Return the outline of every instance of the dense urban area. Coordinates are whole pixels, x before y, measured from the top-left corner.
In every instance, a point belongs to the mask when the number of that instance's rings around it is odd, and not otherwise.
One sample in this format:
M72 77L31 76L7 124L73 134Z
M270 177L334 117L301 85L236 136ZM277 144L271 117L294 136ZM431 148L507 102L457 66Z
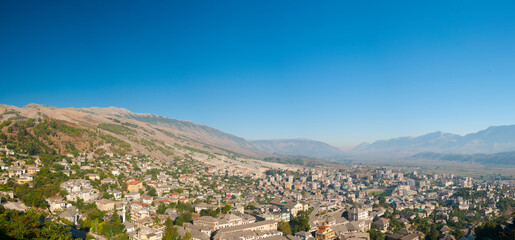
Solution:
M226 240L331 239L361 240L474 239L515 239L514 224L515 195L512 180L496 176L469 177L430 173L421 168L374 167L357 164L318 164L313 165L277 164L272 167L241 167L247 161L258 161L209 152L186 146L161 144L154 141L138 140L143 144L167 157L156 157L131 149L129 144L109 134L131 128L130 124L99 125L94 131L71 126L50 119L17 117L0 123L0 191L2 205L0 209L0 239L125 239L146 240L173 239ZM78 148L67 136L91 136L87 147ZM58 147L55 138L65 144Z

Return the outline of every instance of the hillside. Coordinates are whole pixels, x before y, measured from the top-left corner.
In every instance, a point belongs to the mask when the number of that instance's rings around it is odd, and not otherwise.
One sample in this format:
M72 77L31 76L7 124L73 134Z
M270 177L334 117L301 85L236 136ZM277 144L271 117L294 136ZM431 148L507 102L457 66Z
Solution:
M17 119L5 120L0 123L0 140L7 148L16 149L29 155L59 155L70 154L77 155L83 152L93 152L99 156L109 151L119 155L124 155L133 151L131 144L113 136L105 133L75 126L60 120L48 119L37 120L33 118L24 118L18 117Z
M112 107L106 108L60 108L35 104L30 104L22 108L19 108L14 106L0 105L0 120L5 120L13 118L39 118L43 117L62 121L79 126L91 129L101 129L119 136L123 138L130 138L133 140L139 137L147 137L152 136L159 140L172 140L166 142L170 144L177 143L186 143L196 145L207 150L229 153L235 153L257 157L265 156L243 139L206 126L188 121L169 119L161 116L146 114L133 113L125 109Z
M190 121L172 119L161 116L149 114L138 114L130 113L128 114L117 114L118 117L133 119L138 121L169 128L181 133L185 137L198 141L204 141L211 144L232 149L241 149L253 151L258 150L244 139L201 124L196 124Z
M178 150L186 148L193 149L198 152L213 154L261 159L270 159L274 157L289 158L294 157L325 159L330 158L337 158L344 155L341 150L326 143L305 139L269 140L248 141L243 138L236 136L202 124L198 124L190 121L173 119L146 113L134 113L126 109L114 107L101 108L97 107L85 108L61 108L36 104L30 104L22 108L6 105L0 105L0 120L39 119L55 120L66 125L83 128L92 132L96 132L115 137L133 146L134 150L142 153L163 156L171 156Z
M227 165L235 166L255 171L264 171L267 167L281 168L288 167L277 163L258 161L273 155L256 150L250 143L243 139L206 126L186 121L170 119L156 115L133 113L125 109L112 107L106 108L60 108L35 104L30 104L22 108L6 105L0 105L1 141L2 145L20 150L30 155L39 155L44 154L59 155L84 153L101 155L110 152L116 155L130 154L135 155L143 154L164 159L172 160L192 157L207 164L223 166Z
M255 146L258 150L269 153L284 155L297 156L301 156L305 157L322 159L333 158L338 158L344 156L344 152L337 148L326 143L321 142L307 139L278 139L274 140L260 140L250 141L251 144Z

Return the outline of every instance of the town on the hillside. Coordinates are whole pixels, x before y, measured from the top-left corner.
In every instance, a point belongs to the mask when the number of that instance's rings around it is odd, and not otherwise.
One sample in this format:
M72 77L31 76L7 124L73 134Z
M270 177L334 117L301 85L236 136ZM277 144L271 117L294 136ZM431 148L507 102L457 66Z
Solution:
M89 152L60 155L44 155L32 156L9 145L2 145L0 149L2 211L0 220L7 238L22 239L45 233L58 238L158 240L162 239L231 240L277 240L281 239L298 240L351 240L384 239L391 240L456 239L464 240L485 239L494 235L501 239L513 239L514 189L509 180L498 177L462 177L451 174L434 174L415 168L371 167L360 165L303 166L289 169L271 168L264 171L250 171L235 165L210 165L198 160L204 153L191 151L182 158L175 158L171 161L145 155L119 154L107 151L100 155ZM17 216L24 216L36 222L36 234Z

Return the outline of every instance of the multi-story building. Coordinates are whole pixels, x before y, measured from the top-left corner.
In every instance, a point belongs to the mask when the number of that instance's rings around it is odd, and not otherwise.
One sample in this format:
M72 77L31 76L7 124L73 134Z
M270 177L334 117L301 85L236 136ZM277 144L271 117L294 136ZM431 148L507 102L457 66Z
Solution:
M140 181L134 180L136 181L133 181L127 182L127 188L128 192L137 192L141 189L143 189L143 183Z
M356 207L352 207L348 212L348 216L350 221L354 221L363 220L368 218L368 212L367 210Z
M334 231L324 222L318 229L315 234L315 239L320 240L333 240L337 238L337 237Z

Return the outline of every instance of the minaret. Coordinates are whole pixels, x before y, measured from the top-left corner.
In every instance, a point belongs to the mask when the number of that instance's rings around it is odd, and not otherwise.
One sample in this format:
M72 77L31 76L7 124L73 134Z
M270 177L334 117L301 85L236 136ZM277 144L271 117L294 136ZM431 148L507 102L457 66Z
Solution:
M122 217L122 222L123 224L126 220L126 214L125 203L123 204Z

